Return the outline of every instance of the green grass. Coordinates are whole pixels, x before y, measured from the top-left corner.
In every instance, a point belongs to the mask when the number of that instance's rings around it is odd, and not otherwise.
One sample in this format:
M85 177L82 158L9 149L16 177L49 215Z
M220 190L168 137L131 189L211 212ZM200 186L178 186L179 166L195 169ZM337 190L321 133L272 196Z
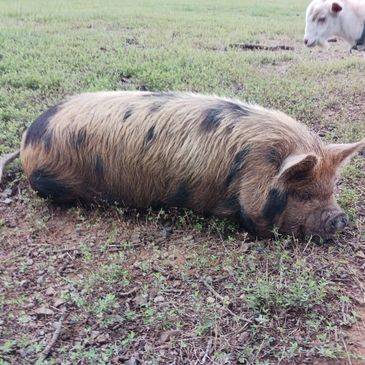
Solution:
M236 96L268 106L279 108L308 122L320 117L320 111L328 101L328 96L337 93L351 93L362 89L361 83L347 80L361 80L365 67L361 59L353 57L339 60L318 60L302 47L303 13L307 1L301 1L289 6L287 1L276 1L275 5L253 1L201 1L197 2L145 1L94 1L64 2L60 5L39 1L5 1L0 4L0 21L3 27L0 37L1 56L0 63L0 120L2 124L0 139L0 153L17 146L21 132L44 109L66 95L84 91L133 88L187 90ZM229 48L230 43L265 41L277 43L290 43L295 45L296 52L242 52ZM276 66L285 67L285 76L275 70Z
M341 330L355 321L356 313L347 291L357 290L350 278L358 278L360 270L354 256L364 240L364 162L361 156L345 169L340 185L340 203L352 220L349 233L333 245L317 245L311 242L298 243L294 238L278 236L276 240L251 242L230 222L201 217L188 210L178 212L162 211L142 214L117 206L92 212L77 207L61 212L31 193L18 165L11 169L14 179L6 184L15 191L19 184L21 191L5 217L0 219L0 247L11 258L1 270L0 309L5 312L0 318L0 365L30 359L35 362L52 334L51 324L60 316L57 308L52 319L34 316L33 309L42 305L53 306L55 298L44 293L51 286L69 312L65 338L61 338L45 364L72 363L108 364L112 361L124 361L136 352L149 364L200 362L211 343L210 363L275 364L295 364L321 357L347 359L353 355L345 345L346 335ZM304 122L328 141L349 142L365 137L364 108L364 83L365 63L358 54L347 55L344 43L332 45L332 51L308 50L302 44L305 11L308 1L270 0L145 0L11 1L0 1L0 154L18 148L22 132L41 112L67 95L96 90L181 90L232 96L284 111ZM230 46L235 43L257 43L268 45L286 44L295 47L295 51L240 51ZM161 239L161 222L174 220L176 230L169 242ZM175 331L169 340L161 343L160 336L168 331ZM57 252L63 246L76 249ZM16 228L12 227L12 219L18 218ZM138 292L126 295L134 286Z

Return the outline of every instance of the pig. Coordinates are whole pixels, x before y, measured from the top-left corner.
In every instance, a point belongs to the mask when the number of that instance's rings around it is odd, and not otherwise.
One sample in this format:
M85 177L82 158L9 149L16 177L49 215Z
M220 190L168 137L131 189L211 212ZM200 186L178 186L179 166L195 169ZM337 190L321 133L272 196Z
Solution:
M283 113L233 99L189 93L113 91L89 93L74 96L49 109L36 119L23 136L20 154L22 164L31 186L40 196L61 203L104 201L113 202L136 208L185 207L198 213L233 218L246 232L259 237L270 237L273 231L300 236L312 235L328 240L347 225L347 217L336 202L334 194L336 177L341 167L365 146L365 139L355 143L326 145L303 124Z
M317 45L324 47L328 47L328 40L332 37L339 37L349 43L352 49L363 51L365 50L365 2L357 0L343 0L339 1L325 0L313 0L309 5L306 12L306 23L304 39L304 43L309 47L313 47Z

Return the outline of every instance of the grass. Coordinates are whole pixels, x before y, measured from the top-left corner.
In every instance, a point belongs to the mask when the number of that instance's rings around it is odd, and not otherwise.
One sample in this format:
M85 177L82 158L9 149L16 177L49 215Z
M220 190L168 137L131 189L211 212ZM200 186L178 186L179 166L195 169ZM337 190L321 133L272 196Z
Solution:
M68 313L61 336L44 364L74 363L104 364L123 362L135 355L147 364L189 363L296 364L333 359L348 362L359 357L346 330L357 320L355 301L363 292L360 252L364 252L364 159L360 157L345 169L339 184L339 202L352 219L349 229L332 244L317 244L280 236L273 240L253 242L231 222L197 216L191 211L138 212L121 206L91 210L80 207L61 209L33 195L17 163L8 171L6 185L11 191L11 205L0 204L1 279L0 298L0 364L35 363L50 339L63 309ZM113 0L69 1L56 2L0 1L0 154L17 149L23 131L40 113L66 96L83 91L128 89L151 90L184 90L232 96L284 111L304 122L328 141L349 142L365 137L363 114L365 63L358 54L348 55L344 43L334 44L330 51L304 49L302 42L306 1L203 0L199 1ZM295 47L295 52L239 51L230 45L243 42L270 45L285 44ZM39 314L39 308L49 308L53 314ZM173 221L174 233L167 231Z

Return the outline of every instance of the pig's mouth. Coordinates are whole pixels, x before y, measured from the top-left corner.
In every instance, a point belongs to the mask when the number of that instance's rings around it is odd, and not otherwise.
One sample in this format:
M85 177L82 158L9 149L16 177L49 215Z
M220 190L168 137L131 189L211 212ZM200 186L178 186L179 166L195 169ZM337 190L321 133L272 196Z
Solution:
M317 244L326 243L332 240L334 238L332 237L323 237L323 235L314 234L316 235L310 234L312 235L307 235L306 238L309 242L309 240Z
M316 40L309 41L305 44L308 48L312 48L316 46L317 46L324 49L328 49L328 41L325 39L314 39Z
M329 241L333 240L335 235L324 232L319 233L314 231L311 231L305 228L305 226L300 226L298 235L303 239L307 241L311 241L317 244L329 242Z
M348 223L348 219L347 215L343 212L339 210L328 209L323 211L320 215L320 217L314 216L308 221L304 224L299 226L299 231L306 240L309 239L316 242L324 242L335 239L342 232L343 232Z
M308 48L312 48L316 46L316 41L311 41L313 42L308 43L310 42L306 43L306 45Z
M308 241L311 241L317 244L326 243L331 241L334 240L335 236L335 234L322 233L318 233L312 232L307 231L304 235L303 238Z

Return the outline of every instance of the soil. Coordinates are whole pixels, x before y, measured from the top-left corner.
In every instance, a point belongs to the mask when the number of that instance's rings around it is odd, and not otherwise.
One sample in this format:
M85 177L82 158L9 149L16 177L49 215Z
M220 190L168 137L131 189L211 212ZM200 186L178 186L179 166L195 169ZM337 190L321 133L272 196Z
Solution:
M76 207L69 209L53 205L38 197L29 188L28 184L16 169L5 176L6 196L0 203L1 224L3 228L0 256L0 273L4 281L0 296L6 295L7 304L13 299L13 304L3 306L0 318L0 325L5 328L7 334L19 335L19 329L32 345L41 344L42 348L49 344L57 326L66 309L64 300L61 293L72 288L71 280L86 280L85 274L110 261L111 255L125 255L125 267L129 270L138 270L142 262L152 262L156 269L173 280L176 301L184 301L184 293L186 289L179 280L175 279L186 265L191 249L207 241L206 233L191 232L187 229L173 231L173 250L167 228L156 221L149 222L148 216L134 212L122 212L106 207L91 209ZM357 305L356 311L360 319L350 328L344 328L344 337L348 351L365 357L365 303L363 278L364 260L360 257L354 264L355 280L357 284L349 287L349 295ZM65 346L69 343L81 341L84 336L84 326L92 326L90 317L71 326L69 317L62 324L63 328L57 346ZM119 296L125 297L130 306L136 302L144 300L143 296L134 294L142 285L150 283L152 278L139 274L134 277L136 287L126 290L119 288ZM105 334L95 330L90 344L98 346L116 339L121 336L117 326L114 332ZM11 356L4 358L14 364L22 359L23 363L32 363L39 355L39 350L29 354L17 344L17 359L14 363ZM154 337L159 349L174 333L166 331L146 334L144 341ZM321 358L312 364L363 364L363 360L326 360ZM210 234L209 239L212 250L222 250L220 236ZM352 239L358 245L358 239L347 232L342 239L345 243ZM130 354L113 359L113 363L123 363L129 359ZM119 242L128 242L133 249L127 254ZM237 246L237 255L247 251L251 244L247 242L248 246ZM192 267L188 271L189 275L195 276L200 274L197 268ZM160 251L157 261L154 252L156 244ZM184 336L186 341L191 340L191 335L187 332ZM247 236L240 237L240 243L245 242ZM89 262L85 258L87 254L93 255ZM155 301L164 299L156 294ZM107 249L103 250L102 243L107 244ZM111 241L111 232L116 232ZM214 301L214 293L209 300ZM215 280L221 280L218 274ZM0 340L4 340L0 332Z

